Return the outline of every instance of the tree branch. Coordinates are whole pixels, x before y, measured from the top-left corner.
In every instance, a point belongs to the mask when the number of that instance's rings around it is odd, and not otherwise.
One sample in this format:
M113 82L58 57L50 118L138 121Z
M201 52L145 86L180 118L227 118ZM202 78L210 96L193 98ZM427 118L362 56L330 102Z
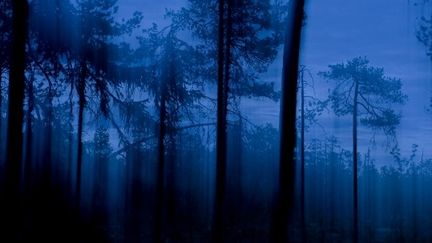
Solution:
M143 138L140 139L130 144L129 144L118 150L117 151L110 154L109 157L116 157L116 156L121 154L136 146L140 145L140 144L145 142L149 140L157 137L156 135L153 135ZM217 124L215 123L205 123L201 124L194 124L181 127L174 129L174 131L179 131L188 129L192 128L208 126L213 126Z

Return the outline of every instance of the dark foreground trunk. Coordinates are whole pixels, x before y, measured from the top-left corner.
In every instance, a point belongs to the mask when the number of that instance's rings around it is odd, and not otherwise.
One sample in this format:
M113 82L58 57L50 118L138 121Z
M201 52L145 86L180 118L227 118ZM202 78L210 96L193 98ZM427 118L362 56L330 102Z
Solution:
M274 209L271 228L271 242L287 242L287 228L290 215L293 207L295 174L295 157L296 135L296 99L300 42L303 14L304 0L297 0L292 2L291 0L289 14L292 18L287 27L286 40L284 48L283 67L282 94L280 122L280 151L279 178L275 201Z
M2 85L3 80L2 79L2 71L0 68L0 160L1 162L3 158L2 154L3 148L3 140L4 142L2 135L2 118L3 120L2 113L2 107L3 103L2 90L3 86Z
M23 122L23 107L25 88L25 45L27 36L28 2L25 0L16 0L12 2L13 9L12 26L12 37L11 60L9 79L9 90L8 119L7 142L6 155L5 174L3 178L5 179L5 195L3 195L1 201L7 203L0 208L6 212L1 219L5 224L6 228L2 227L6 234L11 236L11 240L17 240L18 219L20 174L21 170L23 142L22 126Z

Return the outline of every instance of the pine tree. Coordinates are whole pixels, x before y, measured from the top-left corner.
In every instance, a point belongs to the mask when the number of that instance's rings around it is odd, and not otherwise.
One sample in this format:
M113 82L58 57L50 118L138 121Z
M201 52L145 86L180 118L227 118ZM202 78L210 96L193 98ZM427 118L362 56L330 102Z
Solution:
M392 78L385 76L383 68L378 68L371 66L366 58L362 57L357 57L345 63L332 65L329 66L330 71L319 73L324 77L329 80L336 82L335 89L334 87L329 96L329 101L334 112L338 116L352 115L352 135L353 159L353 240L358 241L358 200L358 120L362 124L372 129L379 129L389 136L394 137L396 126L399 124L401 115L396 113L393 106L399 104L404 104L407 97L401 92L402 84L400 79Z

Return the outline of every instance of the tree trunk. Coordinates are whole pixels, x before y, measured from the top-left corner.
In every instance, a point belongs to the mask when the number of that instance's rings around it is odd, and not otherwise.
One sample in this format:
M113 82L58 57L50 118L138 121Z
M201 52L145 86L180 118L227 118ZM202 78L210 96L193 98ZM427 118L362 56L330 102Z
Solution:
M166 171L166 175L167 179L166 184L166 196L167 220L167 224L175 226L176 208L176 159L177 149L174 131L173 126L169 124L168 128L169 134L167 143L169 144L166 155L168 159ZM170 111L170 116L174 115Z
M108 205L107 198L107 192L110 188L107 188L108 179L108 168L109 160L106 154L101 154L101 152L104 148L105 144L104 143L101 147L96 147L94 153L98 152L97 153L94 158L93 176L92 180L93 184L91 208L92 208L92 223L95 225L102 225L107 222L108 216L108 212L107 208L109 204Z
M214 226L213 239L215 242L219 242L223 241L223 231L224 209L226 193L227 147L227 119L228 101L231 59L232 31L232 0L228 0L224 1L220 1L219 13L218 62L218 91L217 95L218 99L217 124L217 151L216 186L215 204L214 217Z
M53 110L53 98L54 94L53 93L52 83L53 82L49 81L48 92L47 107L46 128L46 133L45 154L44 156L47 161L47 166L51 166L51 161L52 153L51 155L52 137L52 130Z
M73 117L74 119L73 112L73 89L74 91L73 85L74 85L72 81L71 82L69 100L69 119L70 119L69 123L69 127L68 142L69 140L68 149L68 163L67 178L68 188L72 193L73 189L73 184L71 183L72 173L73 150Z
M33 72L28 84L28 108L26 118L26 141L25 156L26 154L25 161L25 174L24 172L25 180L25 187L28 193L28 191L29 191L32 179L31 177L32 173L31 174L32 166L32 143L33 139L32 122L32 117L31 113L33 112L34 108L34 91L33 82L34 76Z
M179 119L175 101L169 103L169 108L165 105L166 113L165 118L167 134L165 136L166 141L165 149L166 147L167 168L165 168L166 180L166 217L168 225L172 226L171 232L178 233L175 221L176 213L176 157L177 153L176 134L177 123ZM176 97L179 95L177 89L178 84L176 82L177 80L175 76L176 68L175 58L173 48L172 38L171 35L168 43L169 59L169 64L168 68L169 78L165 85L166 90L165 99L165 103L168 101L168 95Z
M353 242L357 242L358 240L358 184L358 174L357 176L358 168L357 145L357 130L358 96L358 90L359 86L357 81L355 81L354 101L353 108Z
M42 185L44 189L49 190L51 185L52 159L52 149L51 151L52 143L52 127L53 109L52 105L53 97L53 93L52 82L50 78L48 78L48 91L46 103L46 114L44 130L45 131L44 136L43 155L43 159L44 163L42 169Z
M213 220L212 239L214 243L222 241L223 206L225 191L226 163L227 158L226 147L227 136L226 125L226 118L225 109L226 105L224 101L225 97L224 63L225 57L224 46L225 48L224 31L224 24L225 0L219 0L218 11L218 42L217 47L218 51L217 62L217 77L218 81L217 90L217 123L216 146L216 182L214 207L213 216Z
M86 71L87 73L86 67L86 63L82 61L81 66L81 70L80 77L77 89L79 98L79 103L78 126L78 139L77 154L76 189L76 194L78 211L80 209L81 185L82 164L83 148L83 143L82 139L83 131L84 109L86 101L85 96L85 87Z
M303 15L304 0L290 1L290 12L289 16L293 17L288 25L284 49L283 64L282 96L281 105L280 128L280 148L279 171L279 179L277 187L275 202L270 234L271 242L287 242L286 230L293 206L294 197L295 171L296 123L296 101L299 55L300 44Z
M25 70L26 64L25 45L27 37L28 5L27 0L16 0L12 2L13 11L12 18L12 33L11 62L9 76L9 89L7 142L5 172L5 190L6 196L1 198L6 199L6 205L1 209L6 211L5 217L2 217L6 226L5 233L12 238L4 237L13 241L17 239L19 214L18 207L20 177L22 157L23 141L22 127L23 123L23 108L25 88Z
M167 93L167 89L164 83L161 92L160 109L159 134L158 143L158 169L156 185L156 203L155 208L156 206L155 213L155 243L162 242L162 218L163 214L162 211L163 207L164 185L164 178L165 156L165 140L167 131L166 130L166 124L167 112L166 107Z
M3 80L2 79L3 71L4 70L0 69L0 141L4 141L2 135L2 122L3 118L2 113L3 109L2 108L3 103L2 90L3 86L2 85ZM0 142L0 161L2 161L3 157L3 142Z

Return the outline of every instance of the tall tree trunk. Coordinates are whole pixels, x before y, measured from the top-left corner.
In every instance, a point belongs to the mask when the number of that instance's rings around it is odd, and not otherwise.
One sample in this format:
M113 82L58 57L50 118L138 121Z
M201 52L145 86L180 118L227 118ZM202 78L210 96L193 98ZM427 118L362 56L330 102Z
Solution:
M305 210L305 86L304 73L304 69L302 69L300 73L301 77L300 76L301 84L301 139L301 145L300 152L301 162L300 160L301 168L301 172L300 170L301 175L300 196L300 211L302 238L303 241L306 241L306 237Z
M166 193L167 217L167 223L171 225L175 225L176 207L176 160L177 148L175 139L175 135L173 130L173 124L169 124L168 127L169 134L168 139L168 143L169 145L167 151L167 155L168 160L167 169ZM174 115L171 113L176 111L172 111L169 113L171 118Z
M357 123L358 117L357 119L358 107L358 92L359 86L357 81L355 81L354 101L353 108L353 242L357 242L358 240L358 184L358 174L357 176L358 171L357 140Z
M69 188L69 189L72 193L73 184L71 182L72 174L72 170L73 150L73 121L74 117L73 112L73 105L74 107L73 100L73 96L74 84L71 80L70 92L69 97L69 120L70 118L69 124L69 128L68 139L69 143L68 148L68 165L67 176L68 176L67 180Z
M161 93L160 108L159 135L158 142L158 167L156 187L156 192L155 229L155 243L162 242L162 221L163 211L162 213L163 205L164 188L164 184L165 152L165 140L167 132L166 130L166 126L167 110L166 106L167 98L167 88L164 82Z
M177 153L176 138L176 125L179 119L178 114L178 103L174 102L169 102L169 108L166 107L166 113L165 118L167 134L166 135L167 145L164 145L167 149L166 157L168 162L166 170L166 212L167 224L173 226L171 231L174 231L175 235L177 232L177 228L175 227L176 205L176 157ZM178 84L176 82L177 80L175 76L176 70L175 56L174 56L172 39L174 38L170 36L168 45L169 61L168 71L170 75L168 80L165 85L166 89L165 100L168 100L168 94L172 97L176 97L180 95L177 89Z
M84 110L86 102L85 95L85 81L87 73L86 67L86 63L82 61L81 65L80 78L78 82L78 86L77 88L79 99L79 103L78 126L78 139L77 154L76 189L76 195L78 211L80 209L81 193L81 181L82 167L83 145L82 137L83 133Z
M226 81L224 78L224 69L226 50L225 45L225 0L219 0L218 11L218 39L217 74L218 78L217 97L217 123L216 146L216 182L214 207L213 216L213 221L212 238L213 242L222 242L223 238L222 234L223 232L223 206L225 193L226 179L227 144L226 146L227 139L226 110L227 105L225 101L226 99Z
M29 191L32 179L31 177L32 173L31 174L32 166L32 147L33 149L32 143L33 139L32 122L32 113L34 109L34 88L33 83L34 79L34 75L32 72L30 79L28 83L28 108L26 116L26 141L25 156L26 154L25 161L25 174L24 172L25 180L25 185L26 191Z
M107 154L101 152L106 148L102 147L107 145L105 144L102 145L97 145L94 152L95 156L94 156L93 179L92 177L93 186L91 207L92 209L92 223L95 225L102 225L107 222L108 217L108 213L107 206L108 208L107 196L107 192L110 188L107 188L108 169L109 159ZM96 143L99 141L95 141Z
M47 83L49 84L48 89L47 109L46 126L47 131L46 134L46 138L47 140L45 145L46 145L45 157L48 161L50 164L52 155L51 152L52 131L53 113L53 99L54 93L51 80Z
M286 231L289 219L293 206L294 197L295 171L296 123L296 99L300 42L303 16L304 0L295 0L290 2L290 7L289 14L292 18L287 27L286 38L284 49L283 64L282 97L281 104L280 127L280 150L279 173L279 178L275 201L270 237L272 242L287 242L287 238Z
M0 141L4 141L2 135L2 125L3 117L2 113L3 109L2 110L3 102L2 90L3 88L2 84L3 80L2 79L3 71L4 70L0 69ZM3 142L0 142L0 161L4 160L3 159L3 146L4 146Z
M47 190L49 189L51 182L52 150L52 129L53 107L52 108L53 95L52 80L48 78L48 91L46 103L46 114L44 131L45 131L44 137L43 156L43 162L44 160L42 175L42 186Z
M20 177L22 157L23 141L22 127L23 123L23 109L25 86L25 70L26 64L25 45L27 37L28 5L27 0L14 0L12 3L13 12L12 17L12 37L11 62L9 76L9 91L7 145L6 152L5 177L5 197L1 197L6 201L6 205L1 209L6 211L5 217L2 217L5 223L7 229L3 229L7 234L11 236L10 241L16 240L18 223L19 217L18 204Z

